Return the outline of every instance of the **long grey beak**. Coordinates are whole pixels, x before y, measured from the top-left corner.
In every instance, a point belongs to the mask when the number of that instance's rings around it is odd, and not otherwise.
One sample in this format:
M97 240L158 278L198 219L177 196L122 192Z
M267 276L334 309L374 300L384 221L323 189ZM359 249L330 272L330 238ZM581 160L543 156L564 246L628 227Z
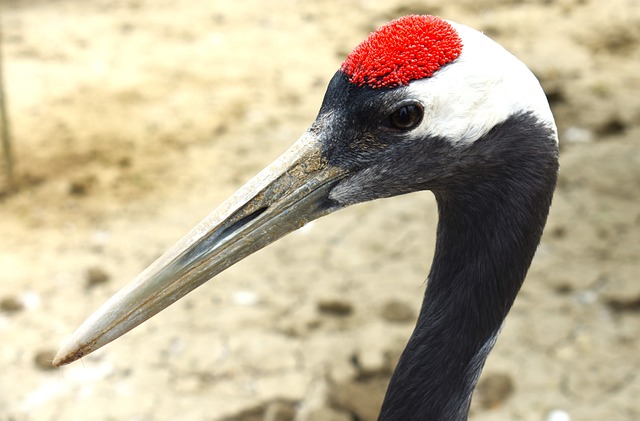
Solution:
M329 193L336 184L348 174L346 170L329 165L323 157L319 141L310 130L302 136L289 150L240 189L155 262L112 297L85 321L65 342L53 360L53 365L60 366L76 360L92 352L122 335L156 314L233 264L311 221L343 207L328 198Z

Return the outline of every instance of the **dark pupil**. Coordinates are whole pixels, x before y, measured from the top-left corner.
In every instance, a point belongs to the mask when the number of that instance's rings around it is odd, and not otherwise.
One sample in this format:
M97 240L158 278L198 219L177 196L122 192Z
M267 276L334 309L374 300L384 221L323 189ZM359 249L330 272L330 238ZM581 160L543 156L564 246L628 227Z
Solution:
M421 108L415 105L407 105L395 111L390 117L390 122L393 127L397 129L403 130L407 130L412 128L416 126L421 120L422 116L422 112Z

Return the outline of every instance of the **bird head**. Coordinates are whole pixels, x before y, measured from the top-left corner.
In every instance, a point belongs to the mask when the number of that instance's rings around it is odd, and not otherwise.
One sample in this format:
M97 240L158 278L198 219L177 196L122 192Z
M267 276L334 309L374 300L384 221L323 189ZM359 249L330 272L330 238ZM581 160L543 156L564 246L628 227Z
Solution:
M478 148L477 144L514 116L526 116L555 138L553 118L540 84L526 66L496 43L471 28L431 16L406 16L382 26L351 52L331 80L316 120L290 149L241 188L173 247L96 311L66 342L54 360L54 365L62 365L77 359L113 340L152 316L236 262L317 218L352 204L422 190L444 191L481 176L502 161L498 147Z

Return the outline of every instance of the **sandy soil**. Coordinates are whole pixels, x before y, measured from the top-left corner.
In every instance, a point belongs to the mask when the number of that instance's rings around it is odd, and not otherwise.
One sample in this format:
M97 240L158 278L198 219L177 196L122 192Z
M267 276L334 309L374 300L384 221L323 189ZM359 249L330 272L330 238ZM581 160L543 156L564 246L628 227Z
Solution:
M558 120L562 143L561 178L546 233L525 285L488 362L472 406L472 420L549 420L563 411L573 420L640 420L640 143L640 6L636 0L424 1L297 2L292 0L219 2L2 0L6 79L16 155L17 191L10 194L0 178L0 420L293 420L374 420L392 366L411 331L429 267L437 216L430 192L356 206L318 221L242 262L130 334L72 366L53 370L48 363L60 343L85 317L199 221L234 190L288 147L315 117L327 83L347 53L379 24L406 13L433 13L482 29L524 60L542 80Z

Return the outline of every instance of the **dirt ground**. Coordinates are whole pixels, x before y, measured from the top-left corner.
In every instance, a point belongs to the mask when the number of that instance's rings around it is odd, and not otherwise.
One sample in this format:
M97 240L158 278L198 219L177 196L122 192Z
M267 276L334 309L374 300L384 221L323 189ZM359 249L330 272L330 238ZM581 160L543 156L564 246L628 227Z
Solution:
M315 222L240 263L123 338L70 366L54 370L49 363L58 346L90 313L191 228L238 187L287 148L314 119L329 80L348 52L379 24L408 13L436 14L483 30L526 62L541 79L557 118L561 139L561 177L546 232L530 273L485 368L472 408L471 420L584 421L640 420L640 68L640 4L637 0L421 1L195 1L50 1L2 0L3 53L16 165L16 191L9 192L6 178L0 181L0 421L79 420L374 420L393 365L412 329L432 256L437 218L434 199L428 192L355 206Z

